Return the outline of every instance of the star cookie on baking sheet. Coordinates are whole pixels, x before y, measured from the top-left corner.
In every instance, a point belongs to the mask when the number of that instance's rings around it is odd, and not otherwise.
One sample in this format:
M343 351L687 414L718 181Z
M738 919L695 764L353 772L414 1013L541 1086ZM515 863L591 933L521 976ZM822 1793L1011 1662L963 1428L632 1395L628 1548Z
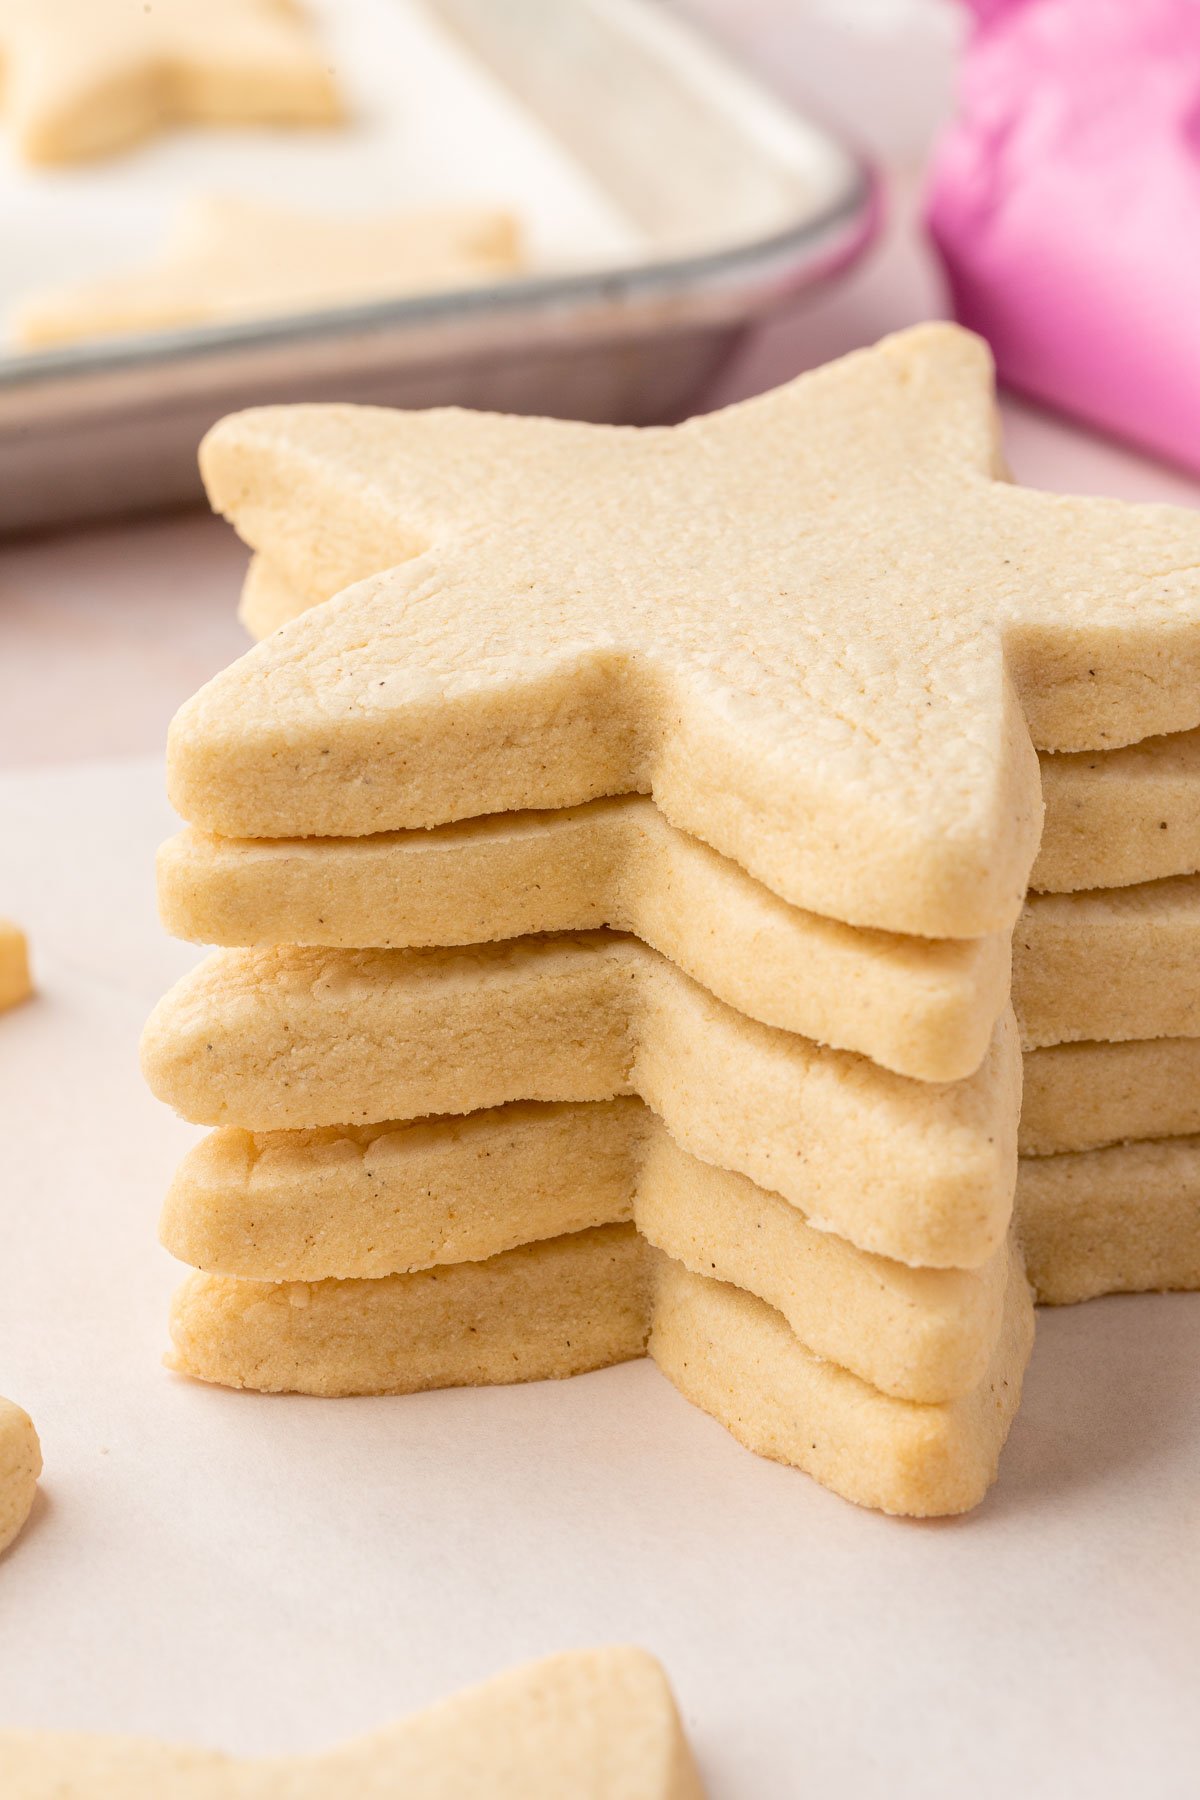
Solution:
M1200 516L1180 509L1051 496L998 480L991 364L983 344L953 326L914 329L745 404L673 428L641 430L448 411L411 414L337 406L267 408L226 419L207 439L201 460L212 500L293 584L365 581L285 627L207 685L175 718L169 752L171 796L186 819L223 836L361 835L511 809L569 806L606 793L649 790L670 821L730 856L789 901L840 919L929 936L975 936L1010 926L1021 906L1042 823L1036 745L1047 750L1109 747L1200 722Z
M30 349L105 335L218 323L364 303L424 291L474 285L515 271L519 261L516 223L509 214L483 208L451 207L412 214L345 216L315 214L232 197L200 197L186 204L160 258L140 269L31 296L16 310L15 331L19 344Z
M565 1653L501 1675L402 1722L320 1755L247 1761L145 1740L41 1731L0 1731L0 1787L15 1800L59 1800L68 1793L82 1800L128 1800L186 1793L193 1800L347 1800L349 1796L402 1795L411 1800L564 1800L703 1800L703 1791L664 1671L651 1655L629 1647Z
M107 154L144 137L168 122L322 124L338 119L341 109L335 81L304 12L290 0L0 0L0 106L21 159L33 163L67 162Z

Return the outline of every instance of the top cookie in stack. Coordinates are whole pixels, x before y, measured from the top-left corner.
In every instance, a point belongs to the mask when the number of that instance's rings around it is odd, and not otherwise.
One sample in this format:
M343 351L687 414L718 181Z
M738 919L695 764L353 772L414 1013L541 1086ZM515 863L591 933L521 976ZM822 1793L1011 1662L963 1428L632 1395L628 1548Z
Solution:
M731 411L669 430L643 432L448 412L409 416L335 406L272 409L224 422L204 449L209 492L286 589L315 599L363 579L250 653L188 704L171 731L171 795L192 828L163 855L163 910L173 930L230 945L165 1000L147 1031L146 1068L158 1093L217 1131L184 1166L167 1210L166 1241L211 1273L185 1288L174 1326L180 1364L213 1380L337 1393L562 1372L650 1349L674 1381L757 1449L799 1464L850 1497L898 1512L960 1511L985 1491L1017 1396L1031 1333L1027 1288L1004 1243L1013 1200L1020 1061L1007 996L1008 948L1041 832L1037 747L1078 753L1196 724L1200 526L1183 513L1031 494L999 482L987 354L967 335L940 326L910 333Z

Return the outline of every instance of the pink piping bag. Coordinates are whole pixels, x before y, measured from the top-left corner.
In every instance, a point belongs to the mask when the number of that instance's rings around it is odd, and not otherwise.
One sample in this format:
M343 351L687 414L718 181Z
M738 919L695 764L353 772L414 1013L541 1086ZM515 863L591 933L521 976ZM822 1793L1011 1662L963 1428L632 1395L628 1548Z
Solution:
M973 23L961 73L959 116L938 147L927 195L927 223L946 270L955 316L991 341L1001 378L1021 391L1200 472L1200 0L972 0Z

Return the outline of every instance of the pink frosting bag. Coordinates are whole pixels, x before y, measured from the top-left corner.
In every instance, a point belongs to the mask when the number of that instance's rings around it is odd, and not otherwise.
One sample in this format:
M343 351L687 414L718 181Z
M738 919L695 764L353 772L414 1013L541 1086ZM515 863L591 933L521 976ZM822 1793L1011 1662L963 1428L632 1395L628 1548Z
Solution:
M974 19L961 74L959 116L938 147L927 195L927 222L945 267L956 317L991 341L1000 375L1009 385L1194 469L1200 471L1200 0L971 0Z

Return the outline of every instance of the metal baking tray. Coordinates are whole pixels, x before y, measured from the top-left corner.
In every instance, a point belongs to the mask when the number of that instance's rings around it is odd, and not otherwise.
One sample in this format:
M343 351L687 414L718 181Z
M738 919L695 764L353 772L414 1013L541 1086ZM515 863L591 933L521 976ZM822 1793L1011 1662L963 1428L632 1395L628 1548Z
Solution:
M762 89L689 25L651 0L424 0L428 10L546 129L633 225L647 250L635 259L528 276L494 286L0 359L0 532L182 504L199 497L195 446L220 415L246 405L299 398L362 401L415 407L448 404L612 422L653 423L684 417L749 325L848 265L870 242L877 220L876 182L860 158Z

